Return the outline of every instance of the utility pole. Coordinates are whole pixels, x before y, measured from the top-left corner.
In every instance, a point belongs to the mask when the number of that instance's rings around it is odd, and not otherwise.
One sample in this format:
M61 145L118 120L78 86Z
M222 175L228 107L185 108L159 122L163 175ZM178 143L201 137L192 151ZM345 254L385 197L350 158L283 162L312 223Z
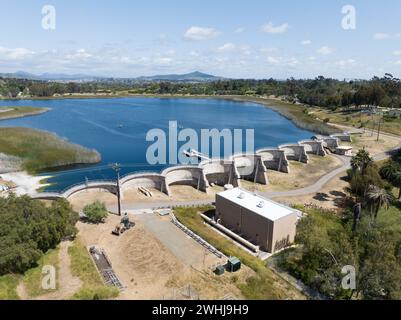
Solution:
M112 164L111 167L116 173L117 190L118 206L118 215L121 216L122 216L121 209L121 200L120 183L120 171L121 169L120 164L116 163L114 164Z
M377 138L377 142L379 142L380 136L381 126L382 118L382 117L379 113L379 118L378 129Z

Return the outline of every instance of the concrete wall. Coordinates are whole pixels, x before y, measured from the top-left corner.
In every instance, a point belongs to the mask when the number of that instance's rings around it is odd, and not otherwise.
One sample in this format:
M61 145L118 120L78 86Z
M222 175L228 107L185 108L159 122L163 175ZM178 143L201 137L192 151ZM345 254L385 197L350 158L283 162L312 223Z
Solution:
M150 188L154 188L169 195L167 190L165 186L165 177L159 174L153 173L144 173L142 174L134 174L123 177L120 182L121 187L122 191L132 188L136 189L140 187Z
M104 182L88 182L90 183L86 183L79 185L74 186L63 193L62 196L66 199L67 199L73 195L82 191L93 189L95 189L104 190L113 194L117 194L117 188L116 184L109 182L110 183Z
M300 162L307 163L309 159L305 150L305 146L297 144L291 144L287 145L283 145L279 146L279 149L284 151L286 156L288 160L292 160Z
M162 172L162 176L166 177L165 178L165 182L167 191L167 194L171 194L168 186L175 185L189 185L195 187L197 190L206 192L209 185L203 172L202 168L197 167L193 166L178 166L176 167L168 168Z
M352 138L350 134L342 133L344 134L339 133L341 134L335 134L331 135L331 137L336 138L343 142L350 142L350 143L352 142Z
M271 244L270 251L268 251L273 253L286 247L294 243L295 238L296 234L296 226L298 218L296 213L292 213L294 214L289 215L278 220L274 221L272 237L270 242Z
M325 152L323 143L322 141L312 140L303 140L305 141L300 141L299 144L305 147L305 152L308 154L312 154L320 156L326 156L326 152Z
M276 149L261 149L256 151L256 154L260 155L262 159L264 166L265 164L266 169L275 170L281 172L288 173L290 172L289 163L284 150Z
M321 142L317 141L302 141L298 144L281 145L277 149L269 148L258 150L255 154L247 155L237 155L232 157L229 161L218 159L200 163L199 166L179 166L166 169L161 174L157 173L144 173L134 174L126 176L121 179L121 185L123 189L132 188L137 188L141 186L155 188L169 195L170 195L169 185L191 185L201 191L207 192L211 182L220 185L231 184L235 186L240 186L240 179L244 179L263 184L268 184L267 169L276 170L289 174L290 168L288 160L292 160L307 163L309 159L307 153L314 154L324 155L321 147L322 145L334 152L339 145L339 141L351 141L351 135L339 133L328 137L315 136L315 140L322 140ZM73 194L82 190L103 188L113 193L117 193L115 183L97 181L72 187L64 193L44 193L34 196L39 199L44 198L48 199L67 198Z
M243 179L256 183L268 185L267 170L264 164L260 155L252 154L245 154L243 155L236 155L232 157L233 162L238 175Z
M231 184L235 187L239 186L238 185L238 180L240 178L235 169L233 161L224 160L216 159L218 160L213 160L201 162L199 166L202 169L207 181L208 181L209 187L212 183L221 186L223 186L227 184Z

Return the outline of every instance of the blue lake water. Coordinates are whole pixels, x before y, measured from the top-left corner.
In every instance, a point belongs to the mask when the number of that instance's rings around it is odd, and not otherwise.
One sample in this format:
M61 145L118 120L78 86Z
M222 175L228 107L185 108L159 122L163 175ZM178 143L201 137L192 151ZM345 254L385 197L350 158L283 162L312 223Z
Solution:
M146 133L153 128L159 128L168 133L169 121L178 121L179 129L186 128L192 128L198 132L202 129L255 129L255 149L266 147L275 147L281 144L310 138L314 133L296 127L292 122L275 112L258 104L215 99L168 99L146 98L114 98L112 99L98 99L48 100L0 101L0 106L28 106L52 108L50 112L37 116L1 121L0 126L18 126L34 128L53 132L73 143L79 144L91 149L95 149L99 151L102 157L102 163L95 165L50 173L55 176L49 181L56 184L48 189L60 191L73 184L82 182L86 179L92 180L99 179L114 179L114 173L107 165L117 162L122 164L122 174L139 171L161 171L166 165L148 165L146 159L146 152L152 142L146 142Z

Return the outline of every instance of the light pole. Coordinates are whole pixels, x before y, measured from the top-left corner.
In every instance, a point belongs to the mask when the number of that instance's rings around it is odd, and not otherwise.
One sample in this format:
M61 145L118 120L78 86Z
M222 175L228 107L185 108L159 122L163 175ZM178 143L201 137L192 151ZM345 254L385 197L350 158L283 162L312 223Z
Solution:
M120 184L120 171L121 169L120 164L116 163L114 164L112 164L111 167L116 173L117 189L118 207L118 215L120 216L122 215L121 210L121 201Z
M377 142L379 142L380 138L381 125L382 121L382 114L379 113L379 122L378 127L377 138Z

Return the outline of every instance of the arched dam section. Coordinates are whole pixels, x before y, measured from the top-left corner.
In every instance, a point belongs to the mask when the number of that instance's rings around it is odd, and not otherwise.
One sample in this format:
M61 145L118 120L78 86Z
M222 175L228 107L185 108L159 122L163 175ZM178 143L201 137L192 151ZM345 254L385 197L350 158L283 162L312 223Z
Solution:
M352 141L351 136L345 133L326 137L317 135L310 140L304 140L294 144L281 145L277 148L266 148L257 150L254 154L237 154L227 160L217 159L202 161L199 165L177 166L168 168L159 173L152 172L134 173L123 176L120 180L120 186L123 191L128 189L141 187L154 188L171 197L170 185L188 185L207 193L212 185L223 186L230 183L235 187L240 186L240 180L246 180L265 185L269 183L267 169L286 173L290 172L289 160L307 163L309 159L308 154L327 156L325 149L334 150L338 147L341 141ZM66 199L79 192L91 189L100 189L117 194L117 182L106 180L98 180L75 185L60 193L52 192L40 193L31 197L48 200L62 198Z

